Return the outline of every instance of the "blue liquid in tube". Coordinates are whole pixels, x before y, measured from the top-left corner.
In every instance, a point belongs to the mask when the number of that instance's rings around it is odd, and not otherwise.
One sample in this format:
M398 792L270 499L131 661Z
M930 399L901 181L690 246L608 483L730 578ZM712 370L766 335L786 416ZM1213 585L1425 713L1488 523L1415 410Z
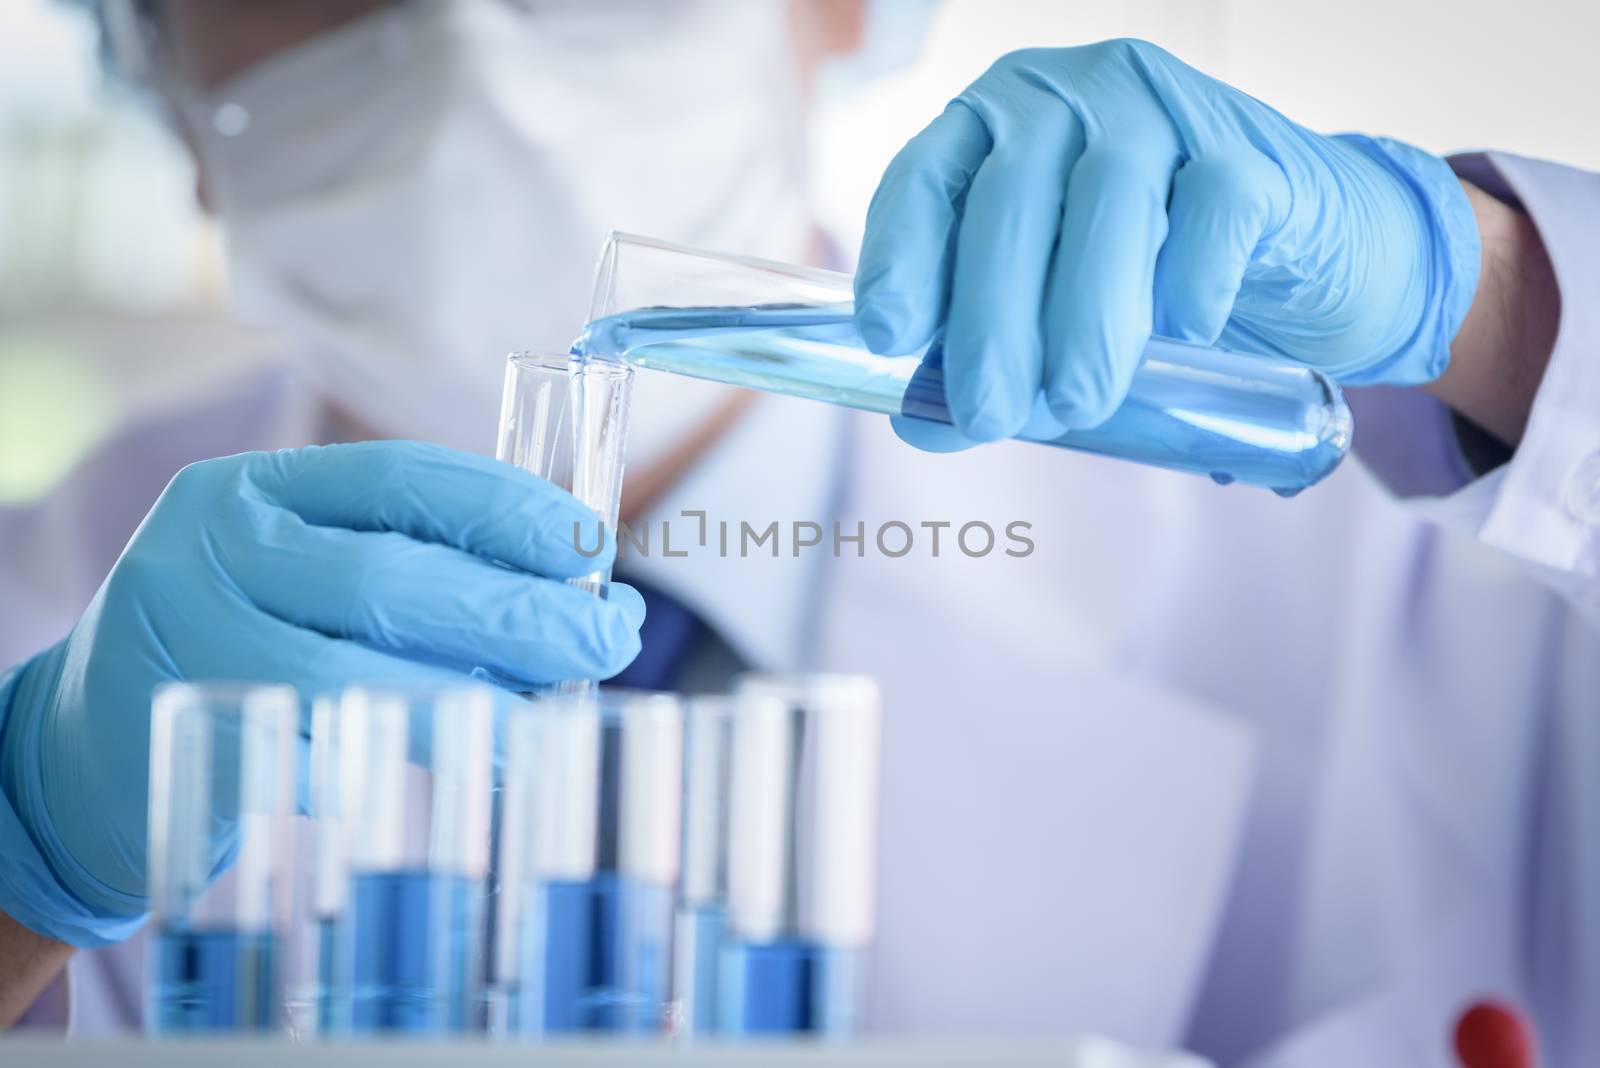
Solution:
M515 973L522 979L509 994L509 1031L523 1034L561 1034L591 1032L650 1034L663 1028L670 968L672 909L672 888L628 879L604 870L588 880L550 882L530 889Z
M336 974L339 946L339 918L335 916L322 916L316 921L318 944L318 974L316 992L316 1033L324 1035L335 1033L344 1022L338 1015L339 1006L347 1004L347 999L341 994Z
M1352 438L1351 415L1336 384L1311 368L1152 337L1125 403L1102 426L1064 432L1040 402L1018 438L1208 476L1222 485L1239 480L1290 496L1328 476L1347 452ZM854 327L850 303L819 306L791 305L636 309L591 322L572 348L575 356L622 360L637 366L878 412L952 423L944 392L941 342L937 341L922 356L880 357L869 353Z
M351 960L348 1026L356 1034L395 1033L414 1035L445 1035L468 1031L471 1021L471 980L478 962L483 890L478 880L424 870L360 874L353 878L349 910Z
M154 939L155 975L150 997L149 1030L159 1034L271 1031L279 1021L277 983L278 951L271 931L165 928Z
M726 924L725 909L718 904L703 904L680 910L677 920L675 950L688 974L680 977L680 988L674 990L674 996L684 1002L683 1028L689 1035L710 1035L716 1032L720 959Z
M717 1022L719 1033L728 1036L766 1036L805 1035L848 1038L856 1030L856 1007L858 1000L858 951L829 947L798 939L785 939L766 943L728 942L721 951Z

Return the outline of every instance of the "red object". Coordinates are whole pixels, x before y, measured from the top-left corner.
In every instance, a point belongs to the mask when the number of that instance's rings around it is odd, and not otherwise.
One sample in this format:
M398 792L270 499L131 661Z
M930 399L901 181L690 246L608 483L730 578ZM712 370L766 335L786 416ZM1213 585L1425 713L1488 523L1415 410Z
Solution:
M1536 1050L1531 1029L1520 1012L1511 1003L1495 1000L1485 1000L1473 1004L1458 1018L1454 1033L1454 1048L1463 1068L1536 1068Z

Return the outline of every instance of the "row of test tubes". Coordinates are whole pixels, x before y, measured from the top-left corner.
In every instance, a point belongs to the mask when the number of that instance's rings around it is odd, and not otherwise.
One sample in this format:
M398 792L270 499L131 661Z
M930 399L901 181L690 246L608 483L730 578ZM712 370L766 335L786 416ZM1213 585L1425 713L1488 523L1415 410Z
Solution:
M420 694L359 688L314 700L309 748L299 729L299 698L288 687L175 684L158 691L153 708L150 864L154 930L147 1024L157 1036L273 1031L302 1037L490 1035L512 1041L588 1034L706 1036L850 1035L858 1023L861 957L871 938L879 700L871 679L839 676L750 676L728 696L686 699L666 694L599 690L524 700L482 686Z
M602 690L582 680L525 696L479 685L424 693L360 687L312 698L307 742L300 696L289 686L173 684L156 693L152 725L149 866L155 940L147 1024L154 1034L284 1031L297 1036L490 1034L507 1039L588 1033L642 1035L850 1035L857 1023L862 953L871 938L879 700L874 683L861 677L752 675L719 698ZM515 353L508 361L497 456L567 490L616 529L633 371L622 363ZM572 582L606 597L611 576L604 569Z

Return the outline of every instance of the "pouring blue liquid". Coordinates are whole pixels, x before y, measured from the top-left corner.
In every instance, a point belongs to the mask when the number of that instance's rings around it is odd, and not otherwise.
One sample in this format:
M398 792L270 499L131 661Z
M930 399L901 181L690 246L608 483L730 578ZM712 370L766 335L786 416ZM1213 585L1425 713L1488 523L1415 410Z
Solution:
M1125 403L1105 423L1092 429L1063 431L1041 402L1018 439L1209 476L1220 485L1240 481L1290 496L1328 476L1348 451L1352 437L1351 415L1336 384L1312 368L1152 337ZM918 355L882 357L870 354L854 326L852 305L844 304L639 308L592 321L571 349L576 357L621 360L631 365L881 413L953 424L946 402L940 342Z

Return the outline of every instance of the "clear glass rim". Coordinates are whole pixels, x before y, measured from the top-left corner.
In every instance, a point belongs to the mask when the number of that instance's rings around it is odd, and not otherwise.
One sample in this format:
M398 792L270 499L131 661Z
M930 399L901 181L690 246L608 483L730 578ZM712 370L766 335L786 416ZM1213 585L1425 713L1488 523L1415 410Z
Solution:
M843 673L810 673L782 674L751 673L738 677L733 692L735 698L777 698L793 704L808 705L863 707L877 707L881 701L881 691L875 679L867 675Z
M448 683L432 684L423 682L371 683L354 683L340 690L319 692L315 698L332 700L336 707L347 697L358 694L368 700L391 701L402 701L410 705L435 704L442 700L487 697L492 700L496 698L496 688L484 683L465 681L457 684Z
M160 683L152 691L152 704L167 704L174 701L185 700L208 705L225 706L243 705L247 699L264 697L292 701L298 706L299 693L291 684L280 682L266 682L229 679L213 680L177 680Z
M569 715L598 712L603 720L609 721L652 715L681 715L687 703L681 695L660 691L617 689L601 689L584 693L539 696L513 706L511 714L519 719L544 715Z
M737 695L730 693L700 693L681 696L682 705L687 715L705 717L728 716L736 711L738 704Z
M748 269L779 274L798 280L830 286L849 285L851 277L848 273L742 254L703 248L627 231L611 230L602 248L601 271L605 270L607 258L620 255L619 250L631 247L645 248L679 256L734 265Z
M562 354L528 350L511 352L507 356L507 362L516 369L552 373L570 374L575 373L604 378L625 379L633 374L633 369L623 362L604 359L579 359L568 353Z

